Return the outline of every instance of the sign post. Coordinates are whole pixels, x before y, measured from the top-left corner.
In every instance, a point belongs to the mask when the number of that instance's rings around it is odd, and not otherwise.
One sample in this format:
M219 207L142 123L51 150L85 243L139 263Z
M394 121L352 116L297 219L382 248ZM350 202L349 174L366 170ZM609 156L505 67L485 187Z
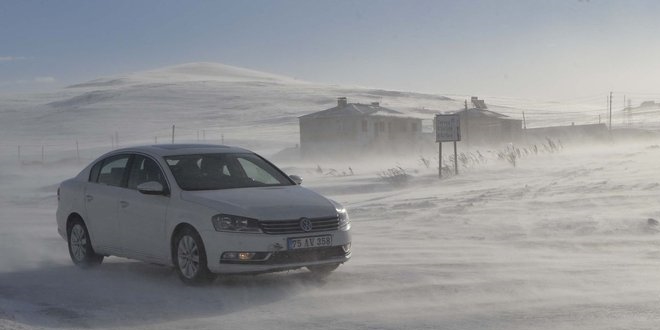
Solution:
M442 178L442 142L454 142L454 152L455 174L458 174L457 153L457 144L456 142L461 140L460 127L460 120L459 115L453 114L448 115L436 114L434 122L435 122L436 142L439 143L439 177Z
M440 142L438 143L439 147L439 162L438 173L440 179L442 176L442 143Z

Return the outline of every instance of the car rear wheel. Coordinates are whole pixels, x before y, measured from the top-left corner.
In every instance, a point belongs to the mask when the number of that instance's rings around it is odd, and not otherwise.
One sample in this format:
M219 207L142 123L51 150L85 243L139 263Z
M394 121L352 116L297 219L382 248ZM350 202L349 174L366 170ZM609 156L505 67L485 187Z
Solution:
M178 232L174 240L173 249L173 258L177 272L182 281L187 284L201 284L209 282L215 279L215 275L208 270L205 250L200 235L190 227L186 227Z
M68 230L68 245L70 256L74 264L75 264L81 267L88 267L100 264L103 260L104 256L95 253L92 247L88 231L84 223L81 219L77 218L70 223Z

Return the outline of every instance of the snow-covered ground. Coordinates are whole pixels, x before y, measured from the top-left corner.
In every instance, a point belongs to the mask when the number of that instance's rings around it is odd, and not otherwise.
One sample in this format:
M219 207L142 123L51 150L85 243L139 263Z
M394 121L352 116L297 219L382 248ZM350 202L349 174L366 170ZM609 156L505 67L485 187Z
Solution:
M168 87L147 87L131 82L148 76L151 84L164 84L161 74L137 74L70 88L54 95L20 96L0 100L0 222L0 329L67 328L246 329L655 329L660 321L660 227L659 187L660 140L614 141L587 145L568 143L554 153L541 146L539 154L529 152L516 161L516 167L486 150L479 150L484 158L461 169L461 175L438 179L434 154L419 155L432 160L428 169L419 158L325 164L279 163L287 172L304 176L303 184L347 205L354 226L353 259L324 280L316 280L303 271L242 277L225 277L206 287L184 287L172 269L110 257L97 269L81 270L71 265L65 243L56 233L55 216L57 182L76 174L90 159L109 149L112 136L118 131L120 145L153 141L153 132L174 122L183 127L217 127L208 121L218 122L230 143L246 144L264 155L297 142L298 136L295 116L331 107L335 96L347 95L365 103L380 96L394 107L448 109L462 103L435 96L316 85L221 68L217 78L233 71L227 81L191 78L197 69L183 68L185 79L170 79ZM405 185L395 185L382 179L378 173L400 165L411 176ZM40 153L26 148L45 144L56 152L47 155L45 164L39 164ZM23 166L18 164L17 145L23 145ZM81 143L81 162L77 160L74 141ZM194 133L184 139L197 140Z

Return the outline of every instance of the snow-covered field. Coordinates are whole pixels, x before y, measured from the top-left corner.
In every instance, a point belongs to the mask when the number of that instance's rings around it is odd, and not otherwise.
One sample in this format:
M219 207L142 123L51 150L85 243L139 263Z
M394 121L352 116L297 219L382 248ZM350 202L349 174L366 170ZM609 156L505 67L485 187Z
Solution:
M0 100L0 288L0 329L70 328L229 329L656 329L660 321L660 223L660 207L659 140L613 141L588 145L567 142L560 151L532 153L517 160L516 167L483 149L484 160L461 170L461 174L438 180L434 161L428 169L417 158L328 164L277 163L288 172L305 176L305 185L347 205L354 226L353 259L324 280L315 280L304 271L241 277L225 277L206 287L184 287L172 269L110 257L97 269L81 270L70 264L65 242L56 234L55 217L57 182L76 174L91 158L109 149L113 133L119 131L120 145L153 141L153 132L174 123L186 127L221 127L229 143L244 144L265 155L297 142L296 115L331 107L335 96L348 95L366 103L385 93L381 101L414 109L422 106L446 110L462 103L427 95L321 86L279 79L273 86L262 76L245 79L248 73L222 70L215 77L231 76L224 81L190 78L190 68L174 81L171 74L132 76L139 81L150 79L151 88L131 84L131 78L103 80L50 95L6 97ZM401 165L412 176L405 185L394 185L379 178L379 171ZM49 145L45 164L37 163L40 151L27 150L28 146ZM16 145L23 145L23 166L18 165ZM80 141L82 161L77 161L74 141ZM350 167L355 175L340 175ZM196 140L195 133L182 139ZM433 159L432 151L422 156ZM334 168L339 175L327 175Z

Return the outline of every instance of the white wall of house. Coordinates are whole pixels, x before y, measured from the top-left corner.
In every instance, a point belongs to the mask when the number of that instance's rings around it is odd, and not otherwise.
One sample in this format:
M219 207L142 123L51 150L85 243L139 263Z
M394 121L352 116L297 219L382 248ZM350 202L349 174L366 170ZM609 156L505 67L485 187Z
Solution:
M420 141L422 134L421 119L404 117L382 116L373 115L369 116L334 117L328 118L300 118L300 143L302 157L309 158L345 156L352 157L366 153L376 153L397 154L409 151Z

